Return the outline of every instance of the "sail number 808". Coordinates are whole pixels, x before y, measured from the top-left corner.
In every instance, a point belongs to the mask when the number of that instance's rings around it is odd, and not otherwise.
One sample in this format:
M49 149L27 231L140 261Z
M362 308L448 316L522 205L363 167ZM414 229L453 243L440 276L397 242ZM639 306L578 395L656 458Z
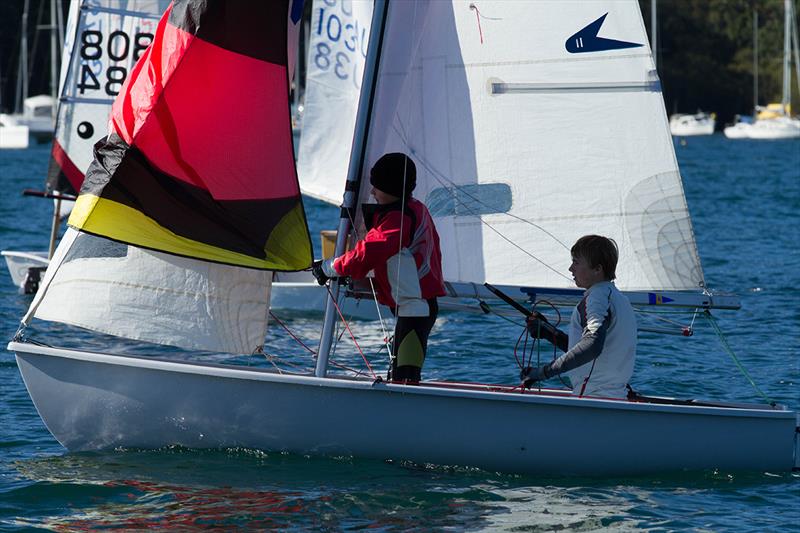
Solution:
M133 39L123 31L117 30L110 33L104 47L104 34L96 30L86 30L81 33L80 42L80 56L82 60L80 78L77 87L82 95L87 90L103 90L109 96L117 96L128 74L127 68L120 66L108 66L105 71L106 82L102 88L100 81L88 62L100 62L102 74L102 63L104 52L111 61L126 61L132 52L133 63L135 63L153 40L153 33L135 33Z

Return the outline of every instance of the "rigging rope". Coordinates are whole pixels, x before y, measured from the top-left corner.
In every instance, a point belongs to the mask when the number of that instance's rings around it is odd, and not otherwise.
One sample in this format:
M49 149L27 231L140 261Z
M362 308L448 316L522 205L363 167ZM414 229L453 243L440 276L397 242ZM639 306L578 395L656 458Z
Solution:
M503 234L473 210L448 187L449 184L453 189L458 189L460 193L470 198L475 202L481 205L487 206L487 204L460 187L440 173L431 168L416 152L412 150L418 161L450 195L454 202L460 204L466 211L479 219L482 224L495 233L501 238L541 265L567 280L572 281L572 279L533 254L520 246ZM550 232L541 226L533 222L513 214L505 212L501 214L532 226L543 232L567 250L571 249ZM407 137L402 129L397 129L401 126L396 124L392 127L408 147Z
M373 370L350 328L348 323L343 315L341 310L332 293L331 292L329 285L325 285L326 289L327 290L334 305L341 319L349 334L371 374L372 378L376 380L377 376Z
M749 382L758 394L770 405L775 406L776 402L764 394L757 385L737 357L720 328L710 311L706 309L704 313L718 337L724 349L728 353L743 375Z
M391 344L389 341L389 336L385 326L384 319L381 312L380 308L381 306L377 299L376 291L374 285L373 279L370 277L368 278L373 298L374 303L376 307L376 311L378 315L379 322L383 336L384 345L387 349L387 353L389 357L389 362L391 363L392 352L391 349Z
M269 315L280 325L281 325L286 332L305 349L314 355L316 355L316 351L315 351L309 347L301 340L291 332L287 326L275 315L274 315L272 311L269 311Z

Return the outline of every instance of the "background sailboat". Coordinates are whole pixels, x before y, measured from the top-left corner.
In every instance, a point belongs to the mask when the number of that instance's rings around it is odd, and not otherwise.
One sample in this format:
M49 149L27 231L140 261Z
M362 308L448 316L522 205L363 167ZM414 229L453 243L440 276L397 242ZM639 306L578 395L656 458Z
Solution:
M800 120L791 116L791 75L792 41L794 41L794 52L795 66L800 65L800 58L797 51L798 45L797 27L795 19L793 4L791 0L784 0L784 36L782 98L779 111L775 116L771 116L767 113L760 112L754 125L748 132L748 137L754 139L783 139L800 138ZM800 88L800 67L798 67L797 83Z
M726 137L732 139L741 139L748 138L748 133L756 116L758 107L758 56L758 11L754 8L752 12L753 22L753 65L752 69L753 77L753 109L752 116L748 117L741 117L737 115L735 123L724 128L723 132Z
M418 192L435 214L445 253L449 294L474 296L488 280L536 300L577 295L563 274L573 236L596 231L616 238L623 253L618 278L633 300L653 305L710 308L736 304L706 290L661 98L637 3L494 2L480 12L473 2L376 2L337 246L341 253L360 199L367 197L361 178L378 155L397 148L410 152L421 170ZM151 46L147 64L174 65L127 88L151 103L152 114L137 114L122 96L115 105L116 126L93 165L97 180L83 190L71 223L24 323L36 316L130 338L195 349L248 353L263 342L271 278L267 271L307 267L310 257L290 150L285 37L278 22L293 18L293 5L226 2L190 5L199 19L171 11L162 20L156 43L179 35L186 47ZM599 474L710 468L787 470L796 464L796 413L783 407L637 398L633 400L579 397L546 388L526 393L513 386L430 383L415 387L347 377L327 377L330 319L323 331L315 376L284 374L245 367L53 348L24 342L24 331L11 344L27 387L47 427L70 450L179 444L192 447L240 446L318 454L340 454L475 466L500 471ZM192 89L195 98L206 98L221 88L195 83L200 65L223 64L233 86L246 79L257 87L258 99L229 106L235 116L212 140L195 132L211 111L174 97ZM217 26L225 21L238 27L237 37L271 35L269 61ZM248 219L241 201L254 202L281 216ZM234 127L245 134L258 131L255 151L231 138ZM608 126L622 107L636 110L630 123ZM206 149L217 142L228 158L224 167ZM590 454L576 436L584 431L596 436ZM271 167L259 181L254 163L269 159ZM182 138L179 165L169 131ZM90 306L67 310L65 303L85 300ZM174 118L166 132L154 117ZM245 234L242 222L263 232ZM231 184L239 201L231 204Z
M709 135L714 133L716 122L716 117L714 113L709 114L698 110L696 114L673 114L670 118L669 126L672 136L686 136ZM651 48L653 53L654 65L656 65L658 56L657 37L657 0L651 0Z
M25 191L32 195L55 199L49 246L47 251L2 251L13 283L24 293L35 293L39 280L54 252L61 221L70 211L87 169L92 160L92 146L104 135L111 105L136 61L152 39L158 19L169 4L169 0L74 0L70 5L65 39L62 54L57 119L48 173L43 192Z
M18 66L15 114L11 115L11 119L29 128L30 135L38 142L45 142L52 139L54 131L57 97L59 86L57 79L59 66L59 50L64 41L63 15L61 9L61 3L56 0L49 0L49 24L36 26L37 40L40 30L49 32L50 51L49 55L50 81L50 94L41 94L29 97L28 86L29 74L28 43L27 39L28 29L29 0L25 0L23 10L20 37L20 56ZM36 43L32 48L36 49Z
M782 98L780 103L769 104L766 108L758 106L758 96L757 46L755 46L754 70L755 100L754 113L755 121L751 124L738 124L725 130L725 134L728 138L771 139L785 139L800 138L800 120L791 116L791 61L793 56L795 65L797 82L800 88L800 57L798 57L798 40L796 18L792 1L784 0L784 34ZM757 43L757 14L754 10L754 42Z

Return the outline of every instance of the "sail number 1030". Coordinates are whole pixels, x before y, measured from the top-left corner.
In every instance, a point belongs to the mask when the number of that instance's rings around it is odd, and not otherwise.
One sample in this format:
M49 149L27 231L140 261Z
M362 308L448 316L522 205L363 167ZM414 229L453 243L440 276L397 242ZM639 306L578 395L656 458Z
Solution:
M98 75L102 75L104 63L103 59L104 53L111 62L127 61L131 56L133 65L154 39L153 33L135 33L132 39L125 31L117 30L109 33L104 43L104 35L101 31L93 30L86 30L81 33L80 40L80 56L82 60L80 78L77 87L82 95L88 90L103 90L109 97L118 95L129 71L126 67L116 65L108 66L105 70L106 83L102 85ZM92 69L92 65L99 65L99 68Z

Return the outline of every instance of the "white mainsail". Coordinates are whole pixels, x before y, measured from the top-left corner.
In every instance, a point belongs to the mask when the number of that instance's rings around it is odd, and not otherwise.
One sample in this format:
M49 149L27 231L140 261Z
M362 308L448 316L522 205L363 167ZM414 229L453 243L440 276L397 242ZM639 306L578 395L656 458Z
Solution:
M624 290L682 290L702 288L704 281L656 73L637 2L518 1L474 2L457 0L452 2L392 2L390 7L368 140L364 172L385 152L405 151L415 159L419 178L415 196L428 204L442 239L444 274L447 281L559 288L575 287L568 273L571 243L584 234L598 233L615 239L620 247L617 285ZM362 179L361 201L368 199L368 178Z
M372 0L335 1L317 0L313 4L306 76L303 127L297 163L298 175L303 193L318 199L336 204L341 202L351 147L372 15Z

